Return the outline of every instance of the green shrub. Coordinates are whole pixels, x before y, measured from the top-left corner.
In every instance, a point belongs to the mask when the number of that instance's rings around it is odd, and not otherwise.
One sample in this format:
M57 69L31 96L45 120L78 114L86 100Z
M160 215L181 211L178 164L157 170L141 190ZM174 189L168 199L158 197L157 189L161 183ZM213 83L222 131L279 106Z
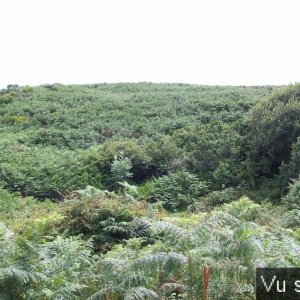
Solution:
M110 173L111 169L111 165L116 155L122 154L122 155L130 160L132 166L131 171L133 174L132 179L137 182L142 182L148 174L148 169L151 159L151 158L146 152L144 148L133 141L126 140L124 141L106 141L103 145L90 148L86 157L90 164L95 164L99 169L102 174L105 174L106 179L104 180L109 187L111 179Z
M300 209L300 178L297 180L296 180L291 184L290 185L288 194L284 197L282 201L288 208L295 209Z
M169 137L162 137L152 140L147 143L147 152L151 159L151 169L153 173L157 176L165 175L169 171L176 171L185 169L187 167L186 163L186 159L182 156L182 152L173 139Z
M143 236L147 226L141 221L134 219L137 217L146 216L147 212L143 203L134 203L126 201L123 197L117 196L112 192L104 191L89 186L82 190L76 191L73 198L65 200L61 205L62 214L66 217L61 224L63 230L67 229L71 235L84 234L86 237L93 236L95 241L95 249L105 251L109 249L113 244L135 236Z
M152 190L148 191L148 199L152 202L163 202L165 208L173 211L180 210L184 209L198 198L204 195L208 190L208 186L207 182L200 181L196 175L189 173L185 171L178 171L178 172L160 177L154 180Z
M214 182L218 188L223 188L228 186L232 183L233 177L232 171L230 163L225 161L221 161L218 166L213 173L214 181Z
M33 93L34 89L33 87L27 85L27 86L22 87L22 92L26 94L28 94Z
M213 173L220 167L220 162L230 159L234 154L234 146L240 141L240 136L232 125L216 121L205 125L201 124L183 128L175 132L173 136L177 146L178 147L184 150L186 158L186 164L189 170L198 175L200 179L210 180L214 179ZM230 176L227 176L226 180L230 180ZM228 171L230 166L225 166Z
M26 116L20 115L13 115L11 116L3 116L1 119L1 120L3 123L12 124L20 124L28 122L28 118Z
M300 228L300 209L294 209L287 212L283 215L283 223L285 227L292 228Z
M218 191L213 191L208 194L205 196L200 198L199 201L210 207L218 206L227 203L229 203L236 200L240 197L240 194L236 189L232 188L228 188Z
M132 177L133 174L129 172L132 168L132 165L130 159L126 157L124 157L122 153L119 156L115 155L111 167L112 179L113 179L115 183L123 181L131 177Z
M245 162L249 181L252 180L255 185L259 185L263 177L269 178L279 174L281 166L288 163L291 158L291 153L295 143L300 135L300 84L296 84L277 90L255 106L249 114L247 118L248 129L246 134L247 138L247 144L245 148L247 158ZM282 192L284 192L288 182L290 174L285 174L288 176L284 176L278 182L282 187ZM298 168L298 166L293 166L293 168Z
M85 152L81 151L61 150L55 147L37 148L21 147L17 152L14 147L10 144L2 153L2 163L0 167L0 179L4 181L5 187L19 192L23 195L31 195L43 199L45 198L60 199L66 194L78 188L83 188L87 185L93 185L97 187L102 187L101 182L101 175L96 166L85 164L83 157ZM14 155L11 155L11 151L14 151Z
M297 179L298 175L300 172L300 136L299 136L296 142L292 145L291 154L290 160L286 162L282 162L281 166L280 167L279 186L281 186L285 193L286 191L286 182L290 179Z
M5 93L1 95L0 96L0 104L6 104L12 102L15 96L15 93L11 92L7 92L9 93Z

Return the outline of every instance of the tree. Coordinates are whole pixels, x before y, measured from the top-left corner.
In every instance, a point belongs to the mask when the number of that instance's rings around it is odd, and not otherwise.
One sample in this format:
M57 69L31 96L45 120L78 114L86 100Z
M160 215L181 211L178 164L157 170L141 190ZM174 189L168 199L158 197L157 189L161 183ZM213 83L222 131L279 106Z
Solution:
M114 159L112 163L111 168L112 177L115 183L118 182L126 180L128 178L132 177L133 173L131 173L128 171L132 169L132 165L130 160L128 157L124 157L122 152L120 152L119 156L117 155L114 156Z

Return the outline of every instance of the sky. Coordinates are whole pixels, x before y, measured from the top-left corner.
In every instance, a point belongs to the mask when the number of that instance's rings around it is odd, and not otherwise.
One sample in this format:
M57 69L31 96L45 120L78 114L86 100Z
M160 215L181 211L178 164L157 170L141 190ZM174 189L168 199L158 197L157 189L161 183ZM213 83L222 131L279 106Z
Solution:
M0 0L0 7L0 89L9 84L30 85L39 85L47 83L77 84L121 82L176 82L196 84L221 85L282 85L300 82L300 20L299 16L300 6L299 0L140 0Z

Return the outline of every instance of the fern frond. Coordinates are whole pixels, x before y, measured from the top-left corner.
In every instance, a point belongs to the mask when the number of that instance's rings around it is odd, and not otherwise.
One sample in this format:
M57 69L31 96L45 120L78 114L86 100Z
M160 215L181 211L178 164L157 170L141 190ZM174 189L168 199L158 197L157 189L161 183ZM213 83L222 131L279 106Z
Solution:
M108 286L110 287L100 289L100 290L89 297L88 296L87 300L96 300L103 299L106 292L107 290L109 295L115 294L119 295L123 295L124 291L122 288L115 286Z
M163 285L159 287L158 291L165 294L168 293L174 293L172 292L182 293L186 290L186 286L182 284L178 283L164 283Z
M149 228L150 227L146 220L142 218L134 218L130 225L130 236L133 237L144 237L148 234Z
M86 285L76 283L72 283L68 282L67 285L64 286L58 289L55 294L58 296L56 297L62 297L63 299L67 296L76 296L74 295L83 289L86 288Z
M134 270L150 270L155 271L158 267L162 267L166 270L165 271L170 273L177 270L183 265L187 262L187 258L184 255L173 252L168 253L164 252L160 252L160 253L151 254L147 256L138 259L133 262L131 268Z
M124 299L125 300L136 300L155 299L159 299L158 295L155 291L148 289L144 287L135 287L137 288L133 288L126 292Z
M161 235L168 236L168 237L176 239L186 235L188 234L188 231L178 226L168 222L162 221L158 221L156 222L152 222L150 226L151 230L152 231L154 235Z
M31 272L22 270L12 266L4 268L0 268L0 282L3 281L10 279L17 281L23 284L28 284L26 283L32 282L36 283L40 281L48 279L47 278L47 277L41 273L37 272Z

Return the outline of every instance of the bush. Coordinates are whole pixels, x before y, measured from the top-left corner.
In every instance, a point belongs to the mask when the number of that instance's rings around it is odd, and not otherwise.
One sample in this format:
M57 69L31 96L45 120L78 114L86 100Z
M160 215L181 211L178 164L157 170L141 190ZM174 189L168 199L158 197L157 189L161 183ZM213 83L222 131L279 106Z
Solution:
M111 167L112 179L113 179L115 183L123 181L127 179L128 178L132 177L133 174L129 172L131 170L132 166L130 159L126 157L123 157L123 156L122 152L119 156L119 158L116 154L114 157L114 161L112 163Z
M22 92L26 94L30 94L33 93L34 89L33 87L27 85L27 86L22 87Z
M205 125L199 124L181 129L176 131L173 136L178 148L183 148L188 158L186 163L190 171L198 175L200 179L213 180L213 174L220 166L220 162L230 159L234 153L234 147L239 141L240 137L233 127L227 124L217 121ZM224 177L225 173L221 175L228 180L230 180L230 173ZM224 165L223 168L229 170L229 166Z
M176 145L173 139L169 137L160 138L153 140L147 144L147 152L152 159L151 162L151 166L153 173L157 176L165 175L169 171L178 171L186 168L185 160L182 158L180 148L176 146Z
M10 116L3 116L1 119L2 122L8 124L18 124L18 123L20 124L28 122L28 118L26 116L20 115L14 115Z
M65 200L61 205L62 214L66 216L61 225L62 230L68 229L70 235L84 234L86 237L93 236L95 243L95 249L105 251L114 244L131 237L143 235L143 227L146 231L146 225L144 226L142 221L136 221L136 217L146 216L147 212L143 203L134 203L125 201L122 197L118 196L111 192L100 190L90 186L83 190L76 191L73 198Z
M227 186L231 183L232 183L232 179L233 177L231 167L229 162L225 162L221 161L216 169L213 174L214 180L215 185L219 188Z
M198 198L202 196L207 192L208 188L207 182L199 181L197 176L184 171L178 171L178 172L160 177L154 180L152 190L148 191L148 199L152 202L157 202L162 201L165 208L173 211L182 210L192 203Z
M10 93L6 93L0 96L0 104L6 104L12 102L15 96L15 93L9 92Z
M272 177L280 172L280 168L283 164L287 164L291 158L291 153L295 143L297 143L297 139L300 135L300 84L293 85L277 90L263 101L256 105L254 109L249 114L247 122L249 127L247 131L247 158L245 164L247 169L248 177L254 181L254 185L260 184L263 177ZM290 177L285 176L281 178L283 189L283 193Z
M240 193L236 190L233 188L227 188L219 191L214 191L205 196L200 198L199 201L200 202L204 203L207 206L212 207L217 206L234 201L240 198Z
M285 227L292 228L299 228L300 226L300 210L298 209L294 209L287 212L283 215L283 223Z
M145 149L141 146L132 141L126 140L124 141L108 141L103 144L103 147L100 147L97 149L94 148L90 153L91 154L90 159L94 159L100 170L104 174L108 174L111 169L111 164L113 161L115 156L121 153L130 160L132 167L131 171L133 175L132 179L137 182L141 182L143 180L147 177L148 169L151 159L151 157L146 153ZM108 185L111 178L108 178L107 181Z
M2 152L2 163L0 169L0 180L3 180L6 188L20 192L23 196L30 195L42 199L47 198L60 199L66 194L78 188L83 188L87 185L94 185L98 187L102 187L101 182L101 175L95 166L85 164L83 159L84 151L79 151L61 150L54 147L44 148L39 148L19 147L17 152L15 145L11 145ZM15 155L10 155L13 150Z
M290 161L286 162L282 162L280 169L280 181L285 184L284 187L285 188L286 183L290 178L295 179L297 179L297 177L300 172L300 136L299 136L296 142L292 145L291 156Z
M289 208L296 209L300 209L300 176L299 179L294 181L291 185L290 183L289 191L287 195L283 198L282 202Z

